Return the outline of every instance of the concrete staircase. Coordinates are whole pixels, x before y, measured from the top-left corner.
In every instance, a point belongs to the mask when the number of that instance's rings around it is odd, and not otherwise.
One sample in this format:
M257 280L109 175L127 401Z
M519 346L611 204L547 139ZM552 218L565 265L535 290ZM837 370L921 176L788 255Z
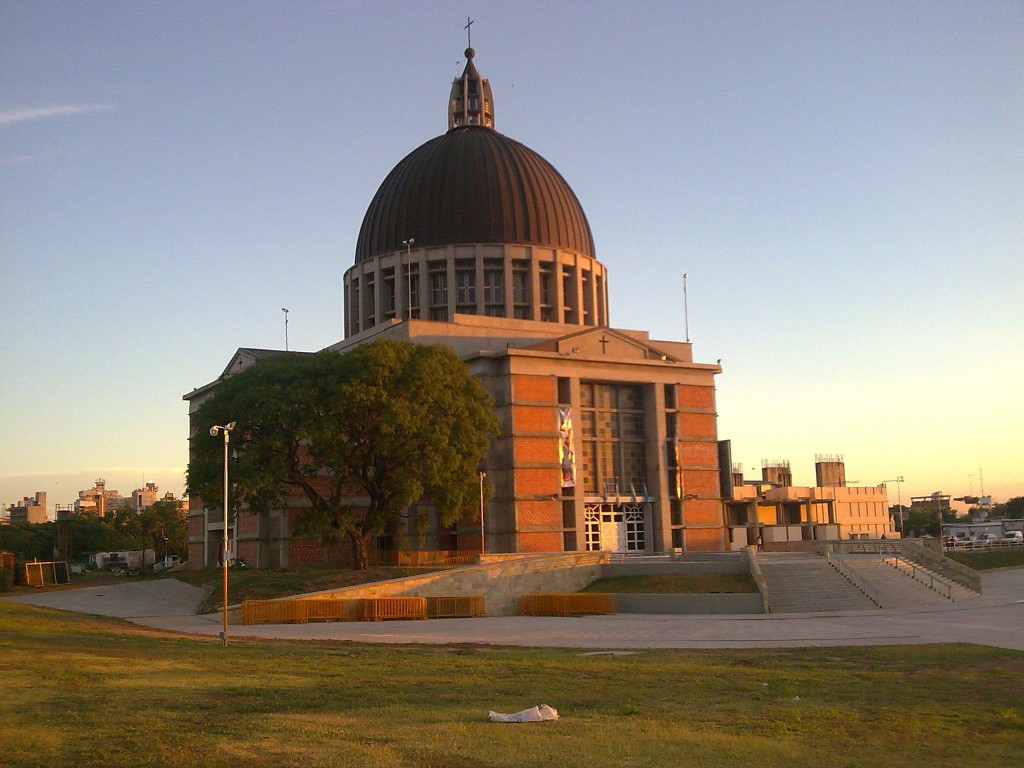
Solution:
M952 584L948 597L944 586L934 589L927 583L930 571L916 565L918 579L914 578L913 569L902 559L898 561L891 557L882 559L875 555L843 555L844 562L878 590L880 603L885 608L905 608L918 606L947 604L977 597L977 593L958 584ZM949 583L947 579L942 583Z
M824 557L814 554L790 553L758 553L758 564L765 580L769 596L769 612L776 613L813 612L877 609L875 603L829 565Z

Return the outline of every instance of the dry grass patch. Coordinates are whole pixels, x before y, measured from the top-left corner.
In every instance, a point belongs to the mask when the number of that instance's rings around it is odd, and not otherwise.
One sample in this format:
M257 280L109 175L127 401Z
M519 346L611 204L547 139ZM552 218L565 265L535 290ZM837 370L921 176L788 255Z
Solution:
M127 624L0 602L0 723L0 763L7 768L50 765L101 766L325 766L387 768L511 768L537 764L573 768L600 766L778 766L782 767L926 765L930 768L1016 765L1024 747L1024 653L969 646L791 649L755 651L646 651L634 655L585 657L577 650L479 647L381 646L236 640L225 649L213 642L140 629ZM485 721L488 709L508 712L543 703L557 707L563 719L553 724L501 725Z

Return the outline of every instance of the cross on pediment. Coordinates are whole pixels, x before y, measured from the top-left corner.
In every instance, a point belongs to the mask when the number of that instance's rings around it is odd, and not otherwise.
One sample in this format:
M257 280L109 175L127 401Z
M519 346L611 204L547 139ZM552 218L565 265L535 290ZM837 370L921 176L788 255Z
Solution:
M602 346L602 353L605 354L606 352L606 346L610 341L603 334L599 341Z

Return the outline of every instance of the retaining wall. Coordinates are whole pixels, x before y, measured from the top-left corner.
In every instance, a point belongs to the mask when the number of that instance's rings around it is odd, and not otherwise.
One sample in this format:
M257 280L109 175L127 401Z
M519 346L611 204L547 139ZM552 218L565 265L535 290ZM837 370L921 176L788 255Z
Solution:
M484 595L486 615L516 615L519 595L534 592L575 592L600 577L602 563L607 561L609 556L607 552L583 552L534 555L501 558L494 562L411 576L380 582L307 594L303 596L335 597L344 599L392 596L447 596Z

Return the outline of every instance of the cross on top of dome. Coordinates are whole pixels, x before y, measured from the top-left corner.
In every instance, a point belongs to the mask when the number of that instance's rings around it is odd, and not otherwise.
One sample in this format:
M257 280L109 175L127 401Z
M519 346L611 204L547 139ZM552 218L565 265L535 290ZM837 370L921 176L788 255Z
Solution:
M463 74L453 81L449 103L448 130L470 126L480 126L494 129L494 119L493 98L488 80L480 76L473 62L475 52L471 45L471 30L472 20L468 18L466 27L468 48L464 51L467 61Z

